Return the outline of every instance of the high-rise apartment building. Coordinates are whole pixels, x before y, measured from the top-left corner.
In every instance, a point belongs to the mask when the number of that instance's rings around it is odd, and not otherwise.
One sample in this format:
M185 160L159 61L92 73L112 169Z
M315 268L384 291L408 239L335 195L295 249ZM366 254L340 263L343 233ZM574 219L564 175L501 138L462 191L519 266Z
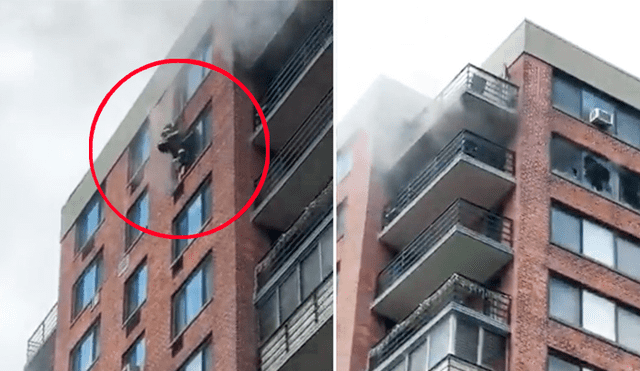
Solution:
M350 132L348 120L338 126L337 195L337 370L342 371L488 370L615 371L640 370L640 79L630 75L532 23L525 20L481 66L467 65L415 119ZM381 142L397 144L384 147Z
M270 130L271 162L264 186L252 207L236 222L214 234L195 239L163 239L143 233L125 223L104 203L88 171L62 209L59 301L29 341L26 370L81 371L119 370L186 371L223 370L266 371L306 369L324 371L332 369L333 331L333 109L333 5L331 1L215 2L204 2L169 53L168 58L190 58L212 63L238 77L259 101ZM195 65L173 64L157 70L95 162L96 173L110 203L135 224L166 234L189 235L212 229L234 216L248 202L262 173L265 156L265 139L261 122L249 98L237 85L219 73Z

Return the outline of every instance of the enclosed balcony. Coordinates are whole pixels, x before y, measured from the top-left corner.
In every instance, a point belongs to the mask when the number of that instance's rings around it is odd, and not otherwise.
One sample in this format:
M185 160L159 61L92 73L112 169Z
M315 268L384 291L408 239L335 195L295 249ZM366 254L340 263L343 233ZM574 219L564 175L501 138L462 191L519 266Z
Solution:
M57 325L57 304L55 304L29 339L27 345L27 362L24 371L52 371L54 366L55 348L55 336Z
M426 297L430 295L452 274L458 273L480 282L485 282L512 259L512 224L511 220L463 200L457 200L427 228L412 241L378 274L378 295L374 302L373 307L378 313L395 321L399 321L406 316Z
M255 208L252 215L252 221L260 226L281 231L286 230L312 200L323 190L333 177L333 138L332 134L333 122L333 96L331 88L327 94L318 105L297 129L291 138L272 160L264 185L255 203Z
M311 31L294 54L290 57L276 76L268 83L265 95L259 102L268 124L271 149L277 151L283 147L292 134L333 86L333 16L330 10ZM259 117L256 112L254 119L256 129L253 138L254 143L264 147L264 135L262 125Z
M506 370L506 341L509 331L510 296L490 290L477 283L454 273L436 292L425 300L407 317L392 329L388 335L372 348L369 354L369 369L377 371L455 370L460 371L486 370L501 371Z
M431 223L456 199L462 198L487 209L492 209L506 197L515 185L514 172L514 153L468 131L462 131L432 160L425 166L414 174L413 179L404 185L384 212L384 227L379 238L388 245L396 249L406 245L422 230Z

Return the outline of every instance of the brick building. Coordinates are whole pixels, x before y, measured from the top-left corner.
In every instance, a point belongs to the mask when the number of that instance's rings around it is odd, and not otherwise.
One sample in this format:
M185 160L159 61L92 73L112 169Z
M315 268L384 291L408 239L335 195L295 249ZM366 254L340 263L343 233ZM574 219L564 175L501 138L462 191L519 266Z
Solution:
M525 20L479 68L468 64L414 120L387 122L384 131L372 129L351 130L347 121L338 126L337 195L337 367L338 371L473 370L624 371L640 369L640 80L530 22ZM399 144L389 150L378 145L395 134Z
M333 227L333 117L333 26L331 1L289 2L204 2L169 53L168 58L194 58L215 64L239 78L258 99L270 126L271 164L262 190L253 206L232 225L212 235L195 239L163 239L139 232L120 219L102 200L88 171L62 209L59 301L29 341L26 370L82 371L119 370L245 370L294 370L308 364L312 370L332 369L333 330ZM161 233L188 235L211 229L230 219L250 198L261 175L265 157L264 130L250 100L241 89L225 76L197 66L174 64L157 70L95 162L96 173L111 204L135 223ZM271 28L251 27L265 32L246 34L246 24L273 14Z

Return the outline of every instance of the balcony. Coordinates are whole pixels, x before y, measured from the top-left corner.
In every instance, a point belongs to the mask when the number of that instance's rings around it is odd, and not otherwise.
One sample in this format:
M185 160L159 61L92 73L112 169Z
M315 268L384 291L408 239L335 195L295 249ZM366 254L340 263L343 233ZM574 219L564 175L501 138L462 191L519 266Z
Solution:
M305 208L326 186L331 181L333 174L332 160L333 156L333 96L331 88L327 94L274 158L270 166L263 188L256 201L252 218L253 222L263 227L282 231L286 230Z
M515 185L514 170L514 153L466 130L458 134L431 162L415 175L413 179L399 191L392 203L385 210L383 220L384 227L379 238L388 245L396 249L409 243L424 227L434 221L454 199L463 198L488 209L492 209L502 201Z
M333 311L333 278L330 274L277 330L263 343L259 350L261 371L293 371L297 370L324 371L332 369L333 361L333 327L332 323Z
M267 121L270 134L270 144L272 149L276 151L281 149L302 121L307 117L317 104L333 86L333 56L332 52L333 38L333 15L330 10L311 31L301 45L287 61L277 75L268 84L265 95L259 102ZM254 144L264 147L264 135L262 125L256 112L254 123L256 128L253 138Z
M27 361L24 371L46 371L53 370L55 351L55 334L57 326L57 303L56 303L29 339L27 345Z
M372 348L369 354L369 369L378 371L387 370L399 371L410 370L482 370L505 371L506 336L509 331L510 296L492 291L471 280L454 273L436 292L425 300L406 318L392 329L386 337Z
M512 259L512 221L463 200L457 200L434 222L422 232L391 261L378 275L378 295L374 302L373 307L378 313L395 321L399 321L406 316L419 304L421 300L434 292L438 286L455 272L484 283Z

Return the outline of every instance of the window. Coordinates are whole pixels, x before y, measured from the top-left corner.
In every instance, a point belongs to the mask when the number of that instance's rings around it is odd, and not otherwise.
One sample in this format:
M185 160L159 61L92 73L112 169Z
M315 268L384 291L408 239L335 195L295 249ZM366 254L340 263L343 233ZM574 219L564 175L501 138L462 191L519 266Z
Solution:
M595 368L580 366L581 362L575 361L567 361L568 357L564 356L562 357L553 355L549 355L548 360L548 371L596 371Z
M212 361L210 358L210 352L209 347L211 346L207 343L199 348L194 354L189 357L189 358L182 367L180 367L179 371L206 371L211 367Z
M306 300L333 271L333 249L332 226L331 224L325 228L311 245L302 255L300 261L295 263L273 289L262 298L257 305L259 317L261 339L266 339L283 323L293 314L300 304Z
M76 229L76 250L79 251L83 249L91 237L93 236L102 220L102 208L101 197L99 193L96 193L85 207L79 217Z
M409 371L424 371L426 363L427 357L427 343L428 342L424 341L417 347L412 350L409 356Z
M640 244L633 242L629 239L607 228L578 216L558 206L553 206L551 214L551 242L562 247L589 257L603 264L616 269L636 279L640 279Z
M640 346L637 341L640 336L640 315L633 311L588 290L579 288L575 285L561 279L552 277L550 283L549 313L551 317L584 329L625 346L629 350L640 353Z
M127 218L141 227L148 228L149 214L149 199L148 192L144 191L138 198L132 206L127 214ZM126 246L130 247L142 233L141 231L127 224L126 227Z
M640 176L630 171L625 169L621 169L620 174L620 197L621 201L627 204L636 209L640 210Z
M430 332L429 351L429 359L428 368L430 369L437 365L448 353L450 326L449 318L445 319L436 324Z
M352 151L349 149L341 151L337 152L336 172L337 176L337 181L340 182L350 171L352 167Z
M195 194L180 213L174 222L174 234L179 235L189 235L199 233L209 218L211 211L211 203L210 182L206 181L196 192ZM178 258L192 239L176 239L174 243L173 255L174 259Z
M129 147L129 166L128 170L129 179L132 179L146 162L150 154L150 137L148 121L145 122L135 136Z
M188 65L186 72L186 99L189 100L193 95L208 73L210 69L194 65ZM200 60L208 63L212 63L212 40L208 37L203 41L192 57L192 59Z
M594 108L599 108L613 115L614 126L608 129L608 131L623 141L635 147L640 147L640 111L606 96L600 92L581 82L563 73L556 71L554 75L552 99L554 107L558 108L566 113L579 119L588 122L590 113Z
M210 126L211 128L211 110L208 105L200 114L189 130L183 142L184 149L187 149L185 156L182 161L183 163L188 165L192 164L209 144L211 141Z
M136 270L127 281L125 284L125 320L127 320L143 303L146 299L147 283L147 267L145 262L136 269Z
M74 317L78 315L93 299L97 292L101 282L102 270L102 257L98 255L82 273L78 280L76 282L73 287L74 305Z
M204 260L189 277L173 298L173 311L174 335L179 334L196 316L207 302L211 299L213 290L212 283L212 259L210 254Z
M98 347L98 328L99 324L95 323L83 336L77 345L73 348L71 357L72 359L72 371L88 371L98 357L99 348Z
M144 367L145 357L145 341L143 337L139 337L134 344L126 353L124 357L124 365L135 366L140 367Z
M342 201L337 207L336 214L337 214L336 223L336 229L337 239L339 239L344 236L345 232L345 213L346 201Z

